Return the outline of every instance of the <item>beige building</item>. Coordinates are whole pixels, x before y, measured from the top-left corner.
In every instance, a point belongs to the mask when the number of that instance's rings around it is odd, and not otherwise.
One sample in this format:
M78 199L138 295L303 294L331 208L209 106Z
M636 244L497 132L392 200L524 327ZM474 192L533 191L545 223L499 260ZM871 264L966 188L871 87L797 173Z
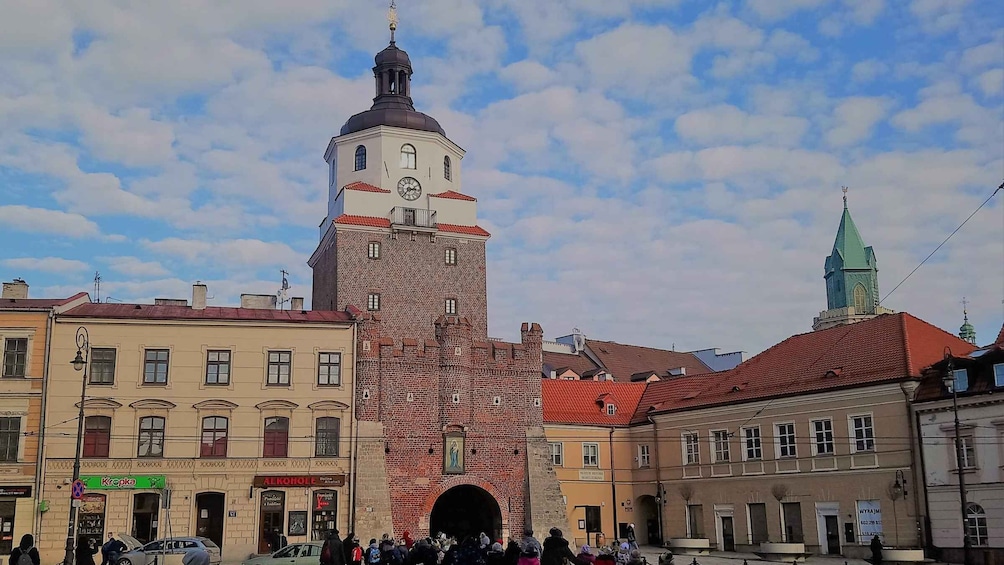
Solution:
M351 517L353 348L355 326L345 312L206 307L206 286L195 285L191 307L184 301L158 301L155 305L85 304L56 317L53 332L42 496L49 508L42 518L40 547L43 561L60 559L69 507L81 378L87 378L81 474L85 487L78 523L78 536L102 538L111 532L126 532L143 541L169 536L202 535L221 545L225 561L269 551L273 532L281 532L291 542L315 539L335 527L346 533ZM69 365L78 350L73 337L81 326L89 333L89 361L85 375ZM260 297L244 296L241 301L250 306Z
M42 427L42 417L49 335L54 313L88 301L87 295L82 293L66 299L28 299L28 285L22 280L4 283L0 306L0 351L3 357L0 372L0 555L7 555L18 543L22 535L37 533L36 518L40 508L36 503L37 495L39 431Z

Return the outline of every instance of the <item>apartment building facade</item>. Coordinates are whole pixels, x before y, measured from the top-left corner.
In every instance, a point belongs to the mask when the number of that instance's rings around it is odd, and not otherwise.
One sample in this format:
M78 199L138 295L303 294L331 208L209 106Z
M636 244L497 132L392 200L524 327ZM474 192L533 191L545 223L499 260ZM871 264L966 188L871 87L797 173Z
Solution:
M352 408L354 373L354 324L345 312L206 307L204 285L194 286L192 306L166 301L153 305L123 304L83 304L57 317L53 329L42 494L50 509L43 516L39 546L43 560L58 559L63 547L70 494L81 378L87 379L81 473L85 488L77 528L78 541L122 531L144 541L175 535L202 535L220 545L227 560L270 551L275 531L294 541L318 540L334 527L345 531L351 519ZM77 352L75 337L82 327L89 337L87 373L75 371L69 362Z

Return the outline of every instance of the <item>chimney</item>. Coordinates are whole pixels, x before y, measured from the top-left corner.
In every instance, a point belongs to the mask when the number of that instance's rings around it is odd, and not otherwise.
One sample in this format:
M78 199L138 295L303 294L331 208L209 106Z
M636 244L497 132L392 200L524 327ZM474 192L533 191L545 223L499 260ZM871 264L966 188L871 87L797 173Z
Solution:
M266 294L241 294L241 308L252 309L275 309L277 304L277 299L276 295Z
M11 282L4 282L2 286L2 294L0 297L12 299L27 299L29 285L22 279L16 278Z
M292 297L290 301L290 309L296 311L302 311L304 308L304 297Z
M159 306L188 306L188 303L186 299L154 298L154 305Z
M192 310L203 310L206 308L207 296L207 286L198 281L193 285L192 304Z

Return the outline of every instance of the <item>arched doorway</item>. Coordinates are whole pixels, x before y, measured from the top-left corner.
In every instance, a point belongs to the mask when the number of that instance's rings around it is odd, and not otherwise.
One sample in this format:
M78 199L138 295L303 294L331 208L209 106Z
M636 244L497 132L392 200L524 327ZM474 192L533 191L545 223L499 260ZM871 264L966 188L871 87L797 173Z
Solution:
M643 495L638 498L636 504L637 513L636 533L636 537L639 544L644 544L662 546L661 540L658 511L658 505L654 497L650 495Z
M469 536L477 537L481 532L486 533L492 541L498 539L502 532L502 519L500 507L495 499L484 489L471 485L461 485L449 489L437 498L430 515L430 534L434 535L441 532L461 540Z

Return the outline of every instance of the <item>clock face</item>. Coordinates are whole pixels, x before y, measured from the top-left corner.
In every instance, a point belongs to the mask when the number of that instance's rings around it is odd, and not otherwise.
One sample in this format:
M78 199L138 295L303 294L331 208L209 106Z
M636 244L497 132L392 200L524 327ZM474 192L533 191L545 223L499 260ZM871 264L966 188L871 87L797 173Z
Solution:
M398 184L398 192L401 197L409 201L413 201L419 198L422 191L420 183L415 178L409 177L403 177Z

